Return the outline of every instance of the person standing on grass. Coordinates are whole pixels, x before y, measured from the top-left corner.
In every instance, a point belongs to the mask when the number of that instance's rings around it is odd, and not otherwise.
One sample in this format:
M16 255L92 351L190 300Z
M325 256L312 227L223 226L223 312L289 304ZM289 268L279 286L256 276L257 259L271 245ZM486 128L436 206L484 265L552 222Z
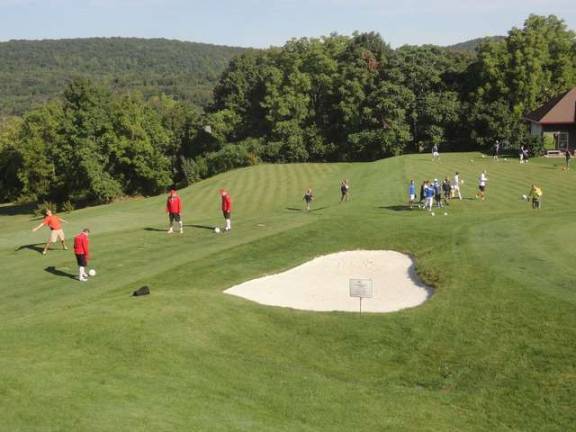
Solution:
M44 226L48 226L50 230L50 236L46 244L42 253L44 255L46 255L49 248L50 243L55 243L60 240L63 250L67 250L64 233L62 227L62 222L67 223L67 221L54 214L48 208L45 212L45 216L41 224L40 224L31 230L35 232Z
M409 185L409 189L408 193L409 197L409 202L408 202L410 209L412 209L415 202L416 196L416 190L415 183L413 179L411 179Z
M433 185L429 182L431 181L426 181L424 187L425 202L424 203L424 209L426 209L427 208L430 212L432 209L433 202L434 196L434 190Z
M305 200L306 204L306 210L309 211L311 210L311 203L313 199L313 195L312 190L311 188L308 188L303 198Z
M434 179L433 187L434 193L434 200L437 207L443 207L442 202L442 197L441 186L438 180L439 179Z
M442 187L444 203L449 206L449 202L451 198L451 185L449 180L446 176L442 183Z
M462 194L461 196L460 186L462 182L459 176L459 172L456 172L453 178L452 185L452 193L454 197L458 196L459 200L462 200Z
M426 181L424 181L421 183L420 190L420 198L419 207L421 207L425 205L425 193Z
M531 198L531 202L533 210L534 209L540 209L541 207L541 198L543 194L542 189L534 184L531 184L531 189L528 195L529 198Z
M476 198L480 198L482 200L486 199L485 198L486 182L487 184L488 179L486 175L486 170L483 170L479 178L479 191L477 195L476 194Z
M432 149L432 161L439 160L440 157L439 152L439 148L437 144L434 144L433 148Z
M496 140L494 147L493 159L496 160L498 160L500 149L500 144L499 140Z
M79 281L84 282L88 281L88 275L86 272L86 268L88 264L89 256L89 240L88 238L90 231L88 228L84 228L81 233L77 235L74 239L74 251L76 258L79 273L78 277Z
M350 188L348 179L344 179L341 184L340 191L341 189L341 198L340 203L342 203L344 201L348 201L349 199L349 190Z
M175 188L172 188L169 193L166 204L166 210L169 215L169 227L168 234L174 233L173 226L175 221L178 225L180 234L184 233L183 232L183 224L180 213L181 213L182 205L181 199L176 192Z
M570 149L568 148L566 148L565 155L565 169L569 169L569 167L571 156Z
M220 189L221 201L221 207L222 211L225 221L225 231L231 231L231 223L232 201L229 192L224 189Z

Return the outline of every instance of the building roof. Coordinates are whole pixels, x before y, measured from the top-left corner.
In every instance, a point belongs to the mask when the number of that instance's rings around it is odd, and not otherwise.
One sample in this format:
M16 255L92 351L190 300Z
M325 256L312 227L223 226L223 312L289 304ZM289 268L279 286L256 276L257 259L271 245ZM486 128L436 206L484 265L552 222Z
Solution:
M526 115L524 119L540 124L576 124L576 88L574 88L562 94L557 96L545 104L534 111Z

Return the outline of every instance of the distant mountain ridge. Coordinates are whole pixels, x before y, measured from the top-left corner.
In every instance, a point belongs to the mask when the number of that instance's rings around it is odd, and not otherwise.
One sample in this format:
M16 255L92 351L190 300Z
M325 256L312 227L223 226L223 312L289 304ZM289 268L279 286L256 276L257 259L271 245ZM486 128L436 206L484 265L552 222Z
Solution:
M500 41L505 39L505 36L489 36L485 37L477 38L466 41L445 47L448 49L454 51L467 52L476 53L477 49L482 45L487 42Z
M19 114L31 108L35 104L60 95L71 77L81 76L111 85L115 89L137 89L148 95L162 92L196 105L204 105L211 100L212 90L220 75L233 57L248 49L164 39L116 38L86 38L80 39L43 40L36 41L14 40L0 43L0 115Z

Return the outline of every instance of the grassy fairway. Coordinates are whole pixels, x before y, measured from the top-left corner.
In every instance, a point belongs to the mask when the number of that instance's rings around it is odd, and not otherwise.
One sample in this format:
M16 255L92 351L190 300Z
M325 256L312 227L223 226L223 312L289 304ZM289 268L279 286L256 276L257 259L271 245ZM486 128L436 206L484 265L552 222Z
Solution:
M257 167L235 171L205 181L183 191L185 235L165 235L164 196L81 210L65 216L71 223L64 228L70 238L84 226L92 228L93 265L100 273L84 285L70 278L77 271L72 253L55 250L43 257L37 249L48 233L29 232L39 222L0 207L0 432L61 431L343 431L570 431L576 423L576 206L576 172L560 172L559 161L533 161L521 167L516 160L495 162L475 154L452 154L433 164L427 155L407 156L366 164L311 164ZM399 250L414 254L420 274L438 289L430 301L419 308L385 315L314 313L262 306L221 293L227 287L261 275L287 269L320 254L358 248ZM438 178L461 171L465 199L473 196L480 170L488 169L487 201L467 199L451 204L447 216L404 210L408 179ZM228 186L235 202L233 233L217 235L205 227L220 223L218 187ZM534 212L520 197L534 181L544 186L544 208ZM339 182L343 178L350 178L352 201L339 206ZM309 184L315 190L314 212L304 213L302 195ZM144 284L151 286L151 297L129 298L130 291Z

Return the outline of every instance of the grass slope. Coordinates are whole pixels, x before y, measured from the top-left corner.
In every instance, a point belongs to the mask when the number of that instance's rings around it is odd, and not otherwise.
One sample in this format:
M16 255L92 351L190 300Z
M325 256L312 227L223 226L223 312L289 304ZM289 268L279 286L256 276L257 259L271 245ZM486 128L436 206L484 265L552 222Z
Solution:
M556 161L531 161L529 165L480 158L478 154L450 154L433 164L427 155L406 156L365 164L324 164L266 165L230 172L183 190L185 235L165 235L164 196L75 211L65 228L69 238L86 225L92 229L93 265L100 273L85 285L71 279L76 270L72 253L53 250L44 258L38 250L47 233L30 233L37 222L8 208L0 208L0 424L1 431L529 431L568 431L576 424L576 290L576 252L575 172L561 172ZM398 250L414 254L420 274L438 289L432 299L420 308L384 315L303 312L262 306L221 293L226 287L258 276L286 269L321 254L357 248ZM409 180L452 175L456 169L463 175L465 200L451 204L447 217L403 209ZM228 186L234 199L234 231L218 236L206 228L221 222L217 189ZM520 198L534 181L544 186L544 209L534 212ZM471 200L480 170L488 169L489 184L487 201ZM350 178L352 202L339 205L339 180ZM303 213L302 193L310 185L315 191L314 212ZM130 298L131 290L148 283L153 295L143 298Z

